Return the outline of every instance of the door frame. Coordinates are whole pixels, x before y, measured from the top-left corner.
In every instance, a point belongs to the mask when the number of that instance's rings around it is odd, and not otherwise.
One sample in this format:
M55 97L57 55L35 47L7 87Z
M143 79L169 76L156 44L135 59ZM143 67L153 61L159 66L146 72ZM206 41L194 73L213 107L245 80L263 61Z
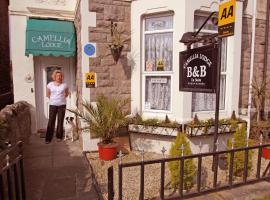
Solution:
M47 103L42 99L45 99L46 93L45 89L46 85L45 87L41 86L44 85L46 81L46 71L44 74L44 70L47 69L41 63L43 59L55 59L53 58L60 59L57 57L49 57L49 58L41 56L34 56L34 66L35 94L35 101L36 103L35 108L37 113L36 115L36 123L37 131L45 128L47 127L42 127L41 117L38 113L40 111L46 114L45 106L40 102ZM69 57L67 62L70 65L64 74L64 79L65 81L65 74L69 72L69 79L70 85L69 83L70 101L70 107L73 108L76 106L76 84L75 79L76 81L75 72L75 57ZM53 64L49 66L61 66L59 65L55 65ZM44 95L40 95L41 92Z

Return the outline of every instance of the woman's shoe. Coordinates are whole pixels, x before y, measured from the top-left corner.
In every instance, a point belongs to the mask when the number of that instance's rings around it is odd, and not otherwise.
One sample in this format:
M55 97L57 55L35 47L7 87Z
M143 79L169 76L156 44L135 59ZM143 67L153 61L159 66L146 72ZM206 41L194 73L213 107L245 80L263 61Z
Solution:
M49 141L45 141L45 144L49 144L51 142Z
M62 140L63 139L57 138L57 142L61 142Z

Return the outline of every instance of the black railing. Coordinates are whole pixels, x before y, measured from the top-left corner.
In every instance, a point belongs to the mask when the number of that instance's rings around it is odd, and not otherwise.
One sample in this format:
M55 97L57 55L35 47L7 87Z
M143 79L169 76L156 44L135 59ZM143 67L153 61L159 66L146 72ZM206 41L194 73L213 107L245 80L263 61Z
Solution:
M118 167L118 199L121 200L123 197L123 168L136 167L140 166L140 191L139 198L140 200L144 199L144 192L145 166L152 164L160 164L160 190L159 199L178 199L192 197L207 193L221 190L243 185L257 182L265 180L270 178L270 174L266 174L269 170L270 166L270 161L264 171L261 175L262 167L262 148L269 148L270 144L262 144L264 145L253 146L241 148L233 148L229 150L213 152L196 154L185 156L158 159L154 160L144 160L142 155L142 161L138 162L123 163L121 158ZM165 186L165 173L166 163L179 160L180 164L180 170L179 191L179 195L167 196L164 195ZM197 187L190 192L184 192L184 162L188 159L197 159ZM202 168L203 158L211 156L217 160L213 166L213 183L212 187L202 188L201 184ZM218 177L219 164L218 160L223 154L228 155L230 160L228 168L229 173L227 181L222 185L217 183ZM236 154L238 152L244 152L244 166L242 176L242 180L235 181L234 169ZM256 168L255 167L256 172L254 178L248 178L249 174L248 171L249 155L249 151L253 151L258 149ZM108 170L108 199L114 199L113 169L111 166ZM130 177L124 177L127 179ZM154 174L159 174L158 172Z
M9 148L0 153L0 200L14 200L12 199L20 200L24 200L26 199L25 188L25 183L23 165L22 142L18 142L15 146Z

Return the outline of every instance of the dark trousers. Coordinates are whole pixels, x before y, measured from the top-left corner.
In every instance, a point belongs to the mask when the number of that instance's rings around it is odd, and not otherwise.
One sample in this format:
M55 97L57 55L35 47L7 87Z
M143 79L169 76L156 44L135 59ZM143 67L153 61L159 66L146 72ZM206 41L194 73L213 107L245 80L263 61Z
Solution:
M51 141L53 137L55 127L56 115L57 117L57 122L56 137L60 139L64 138L63 137L63 124L65 115L66 105L57 106L51 105L49 107L49 118L46 135L46 141Z

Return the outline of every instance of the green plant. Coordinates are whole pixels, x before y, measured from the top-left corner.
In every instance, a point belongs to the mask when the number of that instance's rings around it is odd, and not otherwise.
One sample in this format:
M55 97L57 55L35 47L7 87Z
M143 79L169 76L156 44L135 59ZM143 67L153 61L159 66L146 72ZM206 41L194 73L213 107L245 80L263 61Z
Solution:
M183 153L184 155L188 155L192 154L189 143L185 134L186 133L179 133L174 142L172 143L170 151L170 156L181 156L182 152L181 148L183 143L184 150L183 148ZM192 159L186 159L184 162L184 179L183 177L184 183L184 189L188 190L192 188L193 186L193 176L194 178L196 168L194 163ZM169 168L171 176L171 183L172 187L176 189L179 185L180 175L180 162L178 161L173 161L169 163Z
M162 120L155 118L143 119L141 115L137 113L136 112L135 116L130 119L129 120L129 124L141 125L146 126L152 126L163 127L176 128L180 128L180 124L178 122L174 121L170 121L170 120L167 115L166 115L164 120Z
M118 28L116 23L115 23L111 25L111 40L109 44L109 48L112 49L118 49L123 47L125 42L129 41L131 39L128 37L125 38L123 32L124 34L124 31L119 29L120 28Z
M127 117L128 112L124 110L129 101L128 99L121 100L123 99L112 98L110 99L103 96L97 97L96 106L95 106L88 102L83 102L83 111L77 110L79 109L73 110L68 110L86 122L88 126L87 126L82 129L86 129L90 130L91 136L94 138L101 138L104 144L112 143L112 140L118 128L127 124Z
M232 145L233 145L233 148L241 148L246 147L247 143L247 134L246 127L247 126L243 125L241 127L236 129L236 131L233 135L228 141L227 144L227 148L228 150L232 149ZM236 153L235 151L234 159L233 174L236 176L242 176L244 171L245 153L245 151L237 151ZM252 159L253 151L249 150L248 153L248 175L250 175L252 168ZM227 160L230 166L230 158L231 154L229 152L227 155ZM248 142L248 144L249 146L253 144L253 141L249 139ZM232 144L232 139L233 137L234 139L234 144Z

